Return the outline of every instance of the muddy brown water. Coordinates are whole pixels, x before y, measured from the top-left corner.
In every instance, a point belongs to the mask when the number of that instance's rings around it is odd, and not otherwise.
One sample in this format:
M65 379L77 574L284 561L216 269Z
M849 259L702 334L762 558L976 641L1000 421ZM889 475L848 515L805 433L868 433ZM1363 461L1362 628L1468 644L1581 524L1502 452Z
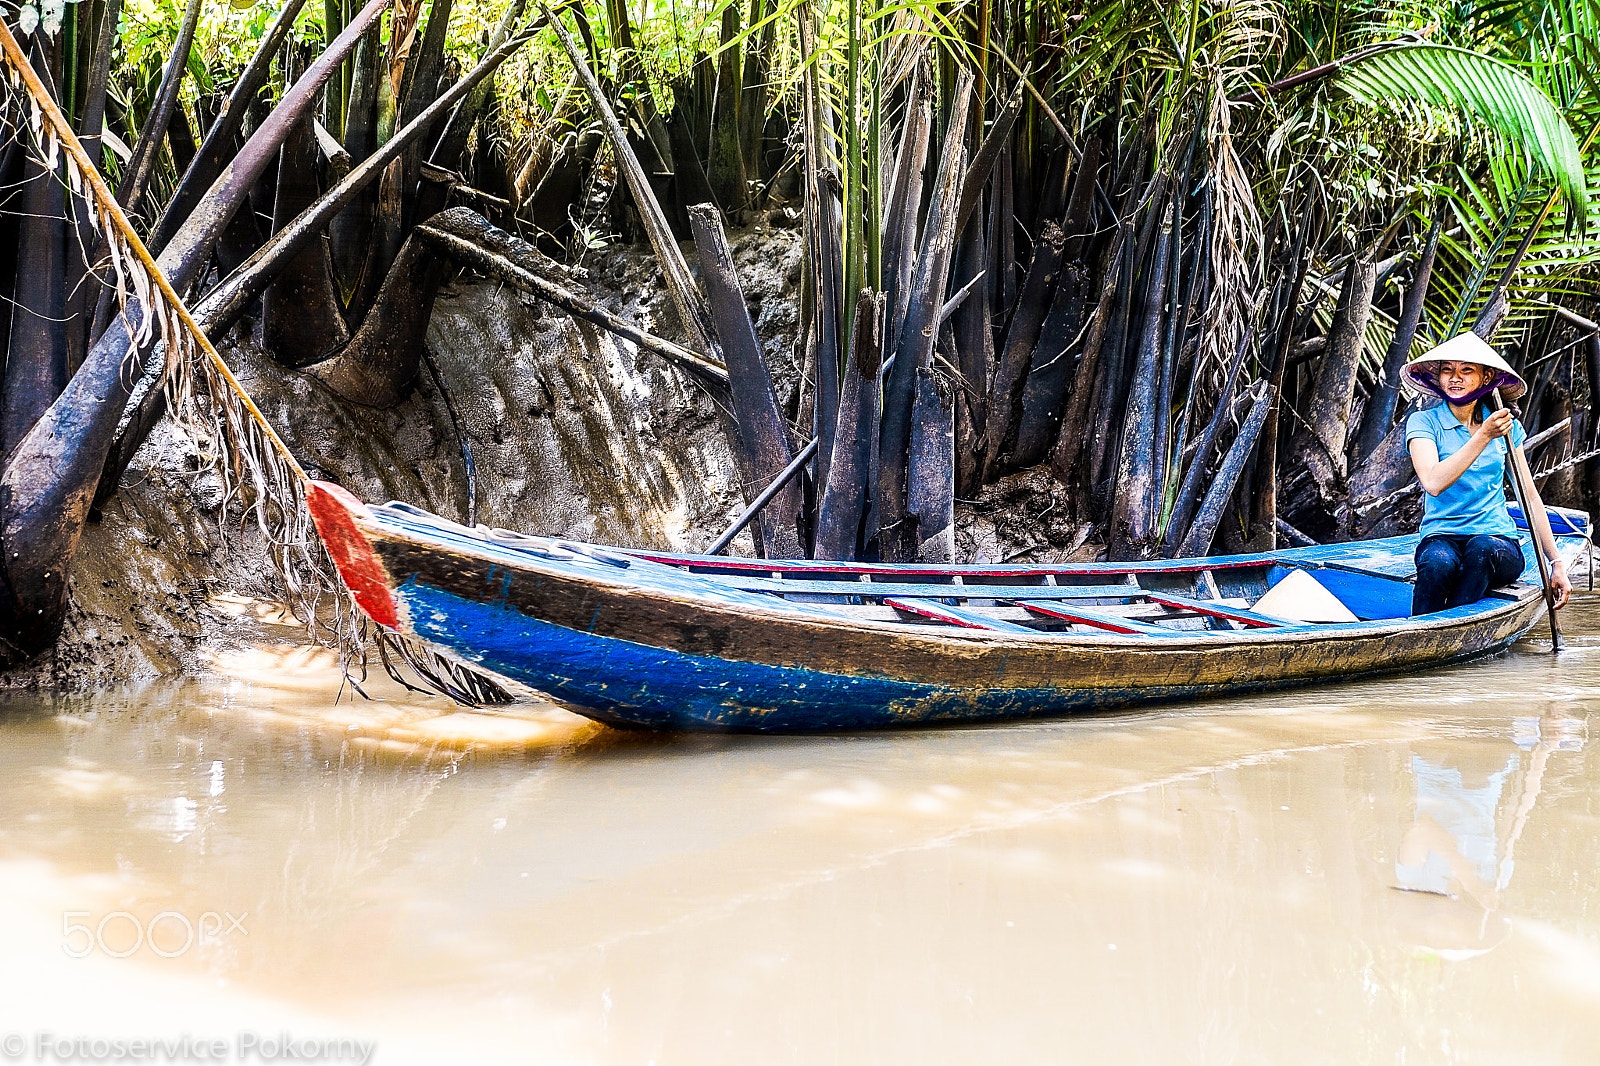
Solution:
M1498 659L1401 678L1063 721L819 738L651 738L615 733L553 708L491 718L377 684L381 702L335 702L338 675L322 655L266 646L219 660L215 678L76 699L9 699L0 739L0 1062L118 1061L111 1040L190 1040L184 1061L677 1064L1600 1063L1600 598L1565 611L1571 646L1555 659L1533 638Z

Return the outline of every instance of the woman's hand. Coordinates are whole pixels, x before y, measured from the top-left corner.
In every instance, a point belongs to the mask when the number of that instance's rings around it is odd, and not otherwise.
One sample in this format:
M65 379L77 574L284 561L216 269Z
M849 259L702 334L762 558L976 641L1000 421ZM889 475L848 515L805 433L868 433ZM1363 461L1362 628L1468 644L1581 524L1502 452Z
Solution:
M1475 431L1475 435L1480 435L1485 444L1491 440L1507 435L1511 430L1513 419L1512 411L1503 407L1486 418Z
M1572 583L1566 572L1565 564L1559 557L1550 563L1550 584L1553 595L1552 610L1558 610L1567 603L1572 589Z

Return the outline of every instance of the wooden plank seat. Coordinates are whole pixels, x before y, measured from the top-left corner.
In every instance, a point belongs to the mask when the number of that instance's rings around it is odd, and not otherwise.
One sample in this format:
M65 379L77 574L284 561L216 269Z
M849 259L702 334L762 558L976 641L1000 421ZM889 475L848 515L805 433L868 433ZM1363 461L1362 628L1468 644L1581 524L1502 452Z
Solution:
M1279 618L1215 601L1201 600L1169 593L1152 591L1147 594L1151 602L1165 606L1217 618L1240 622L1249 626L1263 628L1277 628L1304 624L1298 622Z
M974 612L928 599L897 597L889 597L884 600L885 605L910 613L967 628L1026 634L1032 636L1040 635L1041 631L1025 626L978 614Z
M1070 604L1028 600L1016 604L1036 613L1116 633L1168 637L1189 636L1208 633L1203 630L1180 630L1141 621L1128 617Z
M716 575L711 579L735 589L781 595L819 595L879 599L891 596L919 599L1034 599L1057 600L1092 599L1123 600L1144 598L1144 590L1135 585L1115 584L1072 586L1050 585L969 584L935 584L887 581L794 580Z
M1093 631L1098 628L1087 624L1073 625L1068 619L1050 618L1019 605L949 604L941 600L933 600L942 607L955 606L975 617L1023 625L1039 633L1058 633ZM1195 631L1206 621L1206 616L1185 612L1148 602L1094 606L1096 612L1148 623L1158 623L1175 631ZM874 600L863 603L822 602L812 603L797 599L779 600L774 596L775 601L859 621L908 622L906 613ZM1219 621L1224 627L1232 624Z
M1044 617L1094 630L1165 636L1202 630L1157 624L1175 616L1224 619L1255 627L1282 627L1298 624L1249 611L1241 602L1231 604L1145 589L1133 583L1082 586L931 584L887 581L815 581L719 576L718 580L741 590L799 597L845 609L853 615L894 621L897 610L958 626L1006 631L1049 632L1017 622L1032 617ZM955 601L991 601L997 606L977 611L973 606L957 606ZM870 601L882 602L883 607L874 609Z

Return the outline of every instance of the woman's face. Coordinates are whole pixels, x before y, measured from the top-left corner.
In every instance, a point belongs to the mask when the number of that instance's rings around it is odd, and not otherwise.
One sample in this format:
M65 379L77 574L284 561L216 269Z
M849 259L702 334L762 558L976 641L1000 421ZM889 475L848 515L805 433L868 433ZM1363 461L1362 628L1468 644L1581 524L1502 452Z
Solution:
M1470 395L1483 386L1488 380L1488 370L1479 364L1461 361L1449 361L1438 364L1438 386L1450 401L1464 403Z

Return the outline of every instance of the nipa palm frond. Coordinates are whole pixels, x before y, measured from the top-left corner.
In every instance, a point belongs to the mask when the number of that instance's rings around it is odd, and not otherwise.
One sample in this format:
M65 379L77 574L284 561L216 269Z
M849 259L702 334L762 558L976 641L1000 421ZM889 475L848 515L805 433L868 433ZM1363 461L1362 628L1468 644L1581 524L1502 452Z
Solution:
M1338 85L1357 99L1377 107L1399 103L1420 103L1453 109L1494 133L1501 147L1543 167L1559 185L1569 209L1581 218L1585 209L1587 183L1577 140L1563 115L1540 87L1513 66L1475 52L1442 45L1418 44L1371 55L1342 72Z

